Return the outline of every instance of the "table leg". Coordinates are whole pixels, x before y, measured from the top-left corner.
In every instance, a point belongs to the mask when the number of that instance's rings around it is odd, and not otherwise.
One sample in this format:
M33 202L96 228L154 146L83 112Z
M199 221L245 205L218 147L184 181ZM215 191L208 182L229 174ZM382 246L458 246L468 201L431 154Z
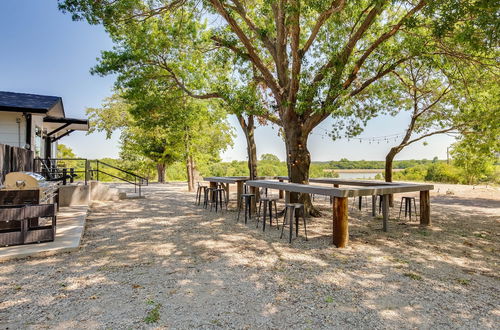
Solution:
M372 217L375 217L376 215L376 205L377 197L376 195L372 195Z
M225 183L227 184L223 184L225 185L223 186L225 191L226 197L226 201L229 202L229 187L230 189L229 183Z
M209 186L211 187L209 188L217 188L217 182L210 182ZM214 202L215 200L215 195L216 194L212 193L211 196L208 196L211 202Z
M284 197L284 195L283 190L279 190L279 199L283 199ZM281 179L279 179L279 182L281 183L284 181Z
M237 184L237 206L239 210L241 206L241 196L243 192L243 183L242 181L238 181Z
M383 195L382 200L383 221L383 231L386 232L388 231L388 227L389 209L389 200L390 196L388 195Z
M339 248L343 248L347 246L348 241L349 237L348 222L348 198L346 197L338 198L340 197L335 197L333 201L333 244Z
M420 191L420 224L426 226L431 225L430 210L430 191L426 190L428 191Z
M250 189L250 193L255 195L255 198L251 199L250 208L250 212L251 214L255 214L257 208L257 204L259 197L259 188L251 186Z

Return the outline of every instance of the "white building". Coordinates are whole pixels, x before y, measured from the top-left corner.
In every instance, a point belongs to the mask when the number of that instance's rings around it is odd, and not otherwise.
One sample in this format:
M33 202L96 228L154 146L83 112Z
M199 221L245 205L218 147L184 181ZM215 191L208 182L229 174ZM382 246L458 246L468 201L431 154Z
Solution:
M89 128L88 120L80 119L66 118L63 103L61 97L9 92L0 91L0 144L24 148L34 151L35 157L44 158L56 158L57 142L58 140L76 130L87 131Z

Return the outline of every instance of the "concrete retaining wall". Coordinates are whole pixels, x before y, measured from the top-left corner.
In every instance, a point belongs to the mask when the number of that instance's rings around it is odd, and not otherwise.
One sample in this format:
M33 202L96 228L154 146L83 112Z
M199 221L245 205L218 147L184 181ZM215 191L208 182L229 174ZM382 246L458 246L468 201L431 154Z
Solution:
M107 184L95 181L91 181L88 185L70 185L60 186L59 191L59 203L60 207L82 205L88 205L90 201L96 200L97 201L102 201L119 200L119 191L115 188L111 188Z

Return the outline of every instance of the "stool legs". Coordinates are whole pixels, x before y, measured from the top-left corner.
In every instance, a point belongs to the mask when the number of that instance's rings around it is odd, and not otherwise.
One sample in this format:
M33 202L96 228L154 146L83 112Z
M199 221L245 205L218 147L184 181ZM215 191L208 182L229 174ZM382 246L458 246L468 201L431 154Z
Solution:
M403 205L403 200L404 202L404 206L405 220L408 216L410 221L411 221L412 211L412 200L413 202L413 208L415 213L415 217L418 217L419 215L417 211L416 200L414 197L402 197L401 200L399 213L398 218L400 219L402 211Z
M243 206L244 210L244 221L246 225L249 217L251 220L251 199L255 196L241 196L241 201L238 210L237 222L239 222L239 218L241 213L241 209Z
M285 225L288 223L289 225L289 243L291 243L294 230L294 221L295 223L295 231L296 237L298 237L299 227L299 219L300 215L296 212L302 210L302 216L303 220L305 237L306 241L308 240L307 233L306 221L303 207L301 208L290 207L286 207L285 209L282 226L281 232L280 239L282 239L284 232Z

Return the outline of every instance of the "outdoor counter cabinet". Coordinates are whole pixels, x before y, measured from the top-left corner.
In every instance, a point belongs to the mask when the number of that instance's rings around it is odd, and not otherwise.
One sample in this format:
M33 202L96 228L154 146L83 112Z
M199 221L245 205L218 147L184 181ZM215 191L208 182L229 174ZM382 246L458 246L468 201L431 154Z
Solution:
M390 183L371 181L333 179L326 178L324 179L309 179L313 183L322 183L333 184L335 187L328 187L315 185L290 183L262 180L258 180L246 181L246 185L251 187L266 188L280 190L284 190L288 198L289 192L294 192L329 196L333 197L333 242L337 247L342 248L347 246L349 234L348 225L348 197L365 196L371 196L374 200L378 194L386 197L382 199L383 221L383 230L387 231L389 208L389 194L412 192L420 191L420 225L430 225L430 190L434 189L434 185L424 184ZM341 184L350 185L350 187L337 187Z

